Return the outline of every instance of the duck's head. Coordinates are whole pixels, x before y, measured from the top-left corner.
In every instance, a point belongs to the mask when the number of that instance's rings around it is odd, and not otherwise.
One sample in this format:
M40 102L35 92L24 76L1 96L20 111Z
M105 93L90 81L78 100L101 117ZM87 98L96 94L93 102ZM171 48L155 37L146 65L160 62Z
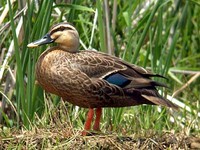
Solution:
M79 35L76 29L71 25L68 23L64 22L62 23L61 23L54 25L46 35L42 38L27 45L29 48L35 47L46 44L53 43L53 42L58 43L61 48L69 52L74 52L78 51L79 43Z

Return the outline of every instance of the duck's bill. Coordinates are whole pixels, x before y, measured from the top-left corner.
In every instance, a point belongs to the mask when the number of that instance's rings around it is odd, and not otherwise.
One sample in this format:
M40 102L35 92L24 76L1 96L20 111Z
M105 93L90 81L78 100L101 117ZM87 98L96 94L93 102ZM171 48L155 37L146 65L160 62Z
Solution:
M31 48L46 44L48 44L54 42L54 41L50 36L50 34L46 34L44 37L38 40L28 44L27 47Z

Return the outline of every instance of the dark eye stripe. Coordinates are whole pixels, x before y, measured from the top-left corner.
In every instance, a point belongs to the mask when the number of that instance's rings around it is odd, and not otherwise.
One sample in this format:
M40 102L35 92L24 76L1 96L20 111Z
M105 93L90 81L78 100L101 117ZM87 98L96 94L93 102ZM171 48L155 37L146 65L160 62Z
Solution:
M59 26L61 27L58 27L55 29L51 31L50 30L50 35L51 35L56 32L59 31L69 30L73 30L73 28L64 26Z

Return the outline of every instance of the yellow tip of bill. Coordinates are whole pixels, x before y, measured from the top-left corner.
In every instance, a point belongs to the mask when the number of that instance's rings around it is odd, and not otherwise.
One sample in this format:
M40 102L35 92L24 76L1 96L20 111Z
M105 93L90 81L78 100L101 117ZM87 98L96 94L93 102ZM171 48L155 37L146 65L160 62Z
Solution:
M33 43L31 43L27 45L27 47L32 48L39 46Z

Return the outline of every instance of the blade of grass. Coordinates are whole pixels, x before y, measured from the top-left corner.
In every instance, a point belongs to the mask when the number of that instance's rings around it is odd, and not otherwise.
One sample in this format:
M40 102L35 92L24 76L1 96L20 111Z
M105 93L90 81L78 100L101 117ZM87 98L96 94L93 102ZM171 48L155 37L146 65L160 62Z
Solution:
M17 110L19 115L20 113L20 108L23 108L22 112L23 120L25 124L26 127L28 121L26 117L25 116L26 111L27 113L25 98L24 88L24 84L22 68L20 54L18 42L16 32L16 26L15 28L13 17L14 17L11 4L10 0L8 0L9 8L10 12L9 10L9 15L11 23L12 33L14 42L15 54L16 61L17 65L17 78L16 82L17 82L16 88L18 89L19 95L17 101L18 101L18 105ZM19 122L18 123L19 125Z
M142 33L141 37L138 42L138 44L135 50L134 49L134 54L131 60L131 63L135 63L139 54L139 52L141 48L147 33L149 29L151 23L155 15L155 14L159 8L160 7L162 6L163 0L159 0L161 1L157 1L157 3L151 13L146 24L143 32Z
M104 52L107 52L105 38L105 26L104 24L102 12L103 12L102 7L102 3L99 1L101 0L97 0L96 6L98 11L98 25L99 31L100 45L100 50Z
M169 69L171 63L172 57L174 53L175 47L180 34L180 32L179 28L180 28L182 23L184 20L185 16L187 13L188 2L186 2L186 4L183 10L181 18L178 20L178 24L176 28L175 29L174 33L175 33L172 39L172 42L169 49L169 54L168 54L166 62L163 70L162 71L162 75L166 75Z

